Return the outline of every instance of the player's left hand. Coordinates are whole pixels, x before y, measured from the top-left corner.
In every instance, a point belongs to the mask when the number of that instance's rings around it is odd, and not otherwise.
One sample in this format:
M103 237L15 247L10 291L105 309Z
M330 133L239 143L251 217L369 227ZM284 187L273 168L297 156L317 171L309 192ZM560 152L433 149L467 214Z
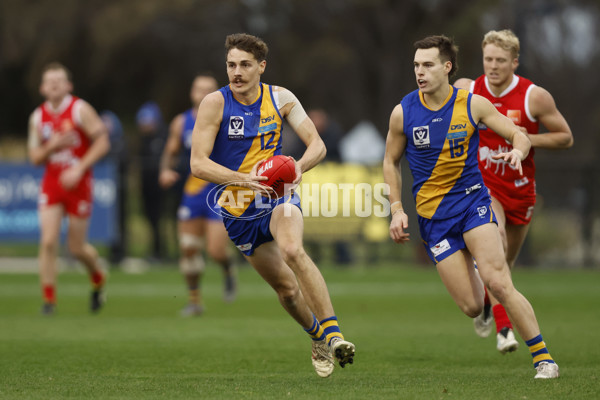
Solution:
M78 184L81 179L83 175L84 171L76 165L70 167L61 173L59 180L61 184L65 190L70 190L74 188Z
M408 217L406 213L402 210L398 210L392 215L392 219L390 223L390 229L389 227L390 236L394 241L395 243L404 244L410 240L410 234L406 230L408 227Z
M492 156L493 159L497 160L501 159L510 164L513 168L518 170L521 176L523 174L522 165L523 153L519 150L514 148L509 152L503 152Z

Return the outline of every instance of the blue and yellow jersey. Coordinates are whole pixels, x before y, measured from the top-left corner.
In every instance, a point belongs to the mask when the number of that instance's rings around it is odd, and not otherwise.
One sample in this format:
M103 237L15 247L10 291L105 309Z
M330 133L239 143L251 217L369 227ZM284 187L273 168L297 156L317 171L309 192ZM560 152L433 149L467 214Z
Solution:
M432 110L426 104L419 89L405 96L401 102L404 118L404 132L407 137L406 154L413 178L413 185L412 189L416 204L418 214L422 217L430 219L444 219L458 214L468 207L473 197L469 195L475 191L486 190L478 166L478 154L479 136L477 126L471 115L470 106L472 95L467 91L450 87L450 92L442 107L438 110Z
M261 82L259 96L253 103L248 105L237 102L228 85L220 89L225 101L222 120L210 158L214 161L230 169L248 174L254 165L259 161L281 153L282 139L281 135L283 119L277 107L272 86ZM260 205L256 204L254 193L249 189L231 185L226 187L221 196L219 203L224 210L237 217L244 215L249 217L260 211Z
M181 137L182 147L184 151L184 160L190 160L191 156L192 136L195 123L194 110L190 109L183 113L184 121ZM193 196L199 193L208 186L208 182L195 177L188 171L187 178L184 187L184 194Z

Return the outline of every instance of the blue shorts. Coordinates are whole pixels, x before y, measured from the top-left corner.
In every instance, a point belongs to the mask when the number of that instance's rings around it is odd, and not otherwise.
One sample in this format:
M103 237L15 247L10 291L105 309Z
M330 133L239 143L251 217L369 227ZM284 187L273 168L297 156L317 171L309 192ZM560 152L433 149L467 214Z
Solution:
M274 240L270 230L271 212L263 214L254 219L250 219L246 216L243 218L236 218L222 208L223 221L230 238L241 252L247 256L251 256L256 248L262 244ZM271 204L271 211L278 205L286 202L294 205L301 209L300 202L300 198L296 193L291 196L286 196L273 201Z
M463 234L468 231L479 226L492 222L497 223L496 217L492 210L491 203L491 199L487 196L482 196L463 211L457 215L446 219L429 219L418 216L418 219L420 231L426 250L431 260L436 264L459 250L467 248L463 238Z
M199 193L193 195L184 193L177 213L178 220L183 221L200 218L219 221L222 220L221 213L221 208L214 199L214 196L210 196L211 192L217 185L209 182Z

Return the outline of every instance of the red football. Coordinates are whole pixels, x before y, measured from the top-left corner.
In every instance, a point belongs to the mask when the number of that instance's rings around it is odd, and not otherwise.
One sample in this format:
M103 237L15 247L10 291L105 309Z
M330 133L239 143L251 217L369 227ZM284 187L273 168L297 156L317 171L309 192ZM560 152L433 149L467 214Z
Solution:
M293 183L296 177L295 164L291 156L276 155L269 158L260 166L256 174L260 176L265 176L269 178L268 180L260 182L261 184L272 187L277 195L277 196L282 197L285 193L285 185Z

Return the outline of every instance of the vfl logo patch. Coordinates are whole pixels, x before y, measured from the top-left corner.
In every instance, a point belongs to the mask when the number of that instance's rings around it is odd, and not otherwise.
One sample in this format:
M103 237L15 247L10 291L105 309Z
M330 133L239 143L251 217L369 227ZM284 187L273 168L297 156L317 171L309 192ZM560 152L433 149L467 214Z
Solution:
M417 149L429 149L430 145L429 126L413 127L413 140L415 145Z
M444 252L450 249L451 247L447 239L444 239L444 240L440 242L434 246L430 248L430 250L434 256L438 256Z
M244 121L243 117L237 116L230 116L229 126L228 131L228 136L229 140L240 140L244 138Z
M480 218L482 218L487 214L488 208L485 206L480 206L482 207L478 207L477 210Z

